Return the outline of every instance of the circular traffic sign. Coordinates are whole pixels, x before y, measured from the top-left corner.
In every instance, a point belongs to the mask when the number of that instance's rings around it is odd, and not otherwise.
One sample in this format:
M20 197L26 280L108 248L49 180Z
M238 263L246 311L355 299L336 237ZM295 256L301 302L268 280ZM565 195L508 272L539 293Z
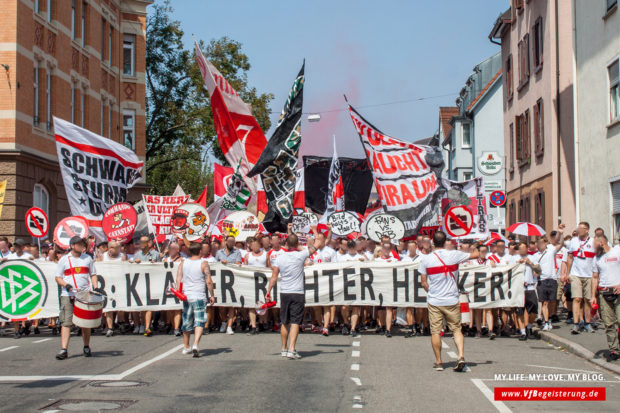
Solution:
M500 207L504 205L506 201L506 196L504 192L502 191L496 190L491 193L489 199L491 205L498 207Z
M48 232L49 226L49 221L47 216L44 211L36 207L31 207L26 213L25 218L26 228L32 237L41 238L45 236Z
M124 243L128 242L132 238L137 222L137 213L131 204L123 202L112 205L104 214L101 222L102 228L109 241L115 240Z
M34 316L39 312L46 302L48 291L48 287L44 274L33 262L25 260L13 260L0 263L0 284L2 293L0 296L0 316L13 321L24 320Z
M210 219L207 209L200 204L191 202L193 203L186 203L181 205L174 210L171 219L171 231L177 235L177 237L181 238L184 233L188 241L196 241L201 239L207 232L210 225Z
M453 206L446 213L444 226L447 234L453 237L462 237L468 235L472 230L474 222L472 212L464 206Z
M54 242L59 246L64 249L70 248L70 239L74 236L79 236L85 239L88 235L88 223L82 216L71 216L63 219L56 225L54 232Z

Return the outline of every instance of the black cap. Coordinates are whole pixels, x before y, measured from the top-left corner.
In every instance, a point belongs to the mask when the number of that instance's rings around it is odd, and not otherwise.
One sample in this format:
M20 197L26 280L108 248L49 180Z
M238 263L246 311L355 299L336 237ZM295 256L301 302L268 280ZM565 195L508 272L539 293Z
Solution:
M82 243L83 245L87 245L87 243L85 239L80 237L80 236L75 235L77 236L73 236L70 240L70 245L79 244L77 243Z
M21 247L25 246L25 241L23 239L19 238L14 241L14 245L21 246Z

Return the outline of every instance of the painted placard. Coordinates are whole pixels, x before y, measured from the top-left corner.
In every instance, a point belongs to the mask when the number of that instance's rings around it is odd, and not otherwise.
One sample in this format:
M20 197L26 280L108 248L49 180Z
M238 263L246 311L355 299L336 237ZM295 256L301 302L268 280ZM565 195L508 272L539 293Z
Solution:
M231 235L240 241L245 241L248 237L255 236L260 229L259 221L257 217L249 212L245 211L237 211L226 217L222 222L222 233L224 236Z
M399 218L389 214L380 213L372 215L368 220L365 227L367 236L372 240L376 242L380 242L383 236L388 236L391 241L397 241L404 237L405 229L403 222Z
M343 211L339 212L336 212L330 215L327 219L328 223L332 224L332 233L337 236L345 236L354 232L360 232L360 221L356 215L348 211Z
M136 211L130 203L118 203L111 206L104 214L102 221L102 228L109 242L113 240L125 243L132 239L137 223L137 215Z
M210 224L210 220L209 215L205 207L197 203L186 203L174 209L171 219L171 230L178 238L182 238L184 233L188 241L197 241L201 239L207 234Z

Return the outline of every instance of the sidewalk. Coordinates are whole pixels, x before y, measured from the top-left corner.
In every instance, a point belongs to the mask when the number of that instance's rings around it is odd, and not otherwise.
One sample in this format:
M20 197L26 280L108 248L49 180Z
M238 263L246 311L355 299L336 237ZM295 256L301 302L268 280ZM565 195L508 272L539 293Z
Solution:
M554 324L554 328L551 332L539 330L540 338L555 345L565 348L568 351L604 368L617 374L620 374L620 360L608 362L606 357L609 355L604 326L600 320L597 322L597 328L594 333L582 332L577 335L573 335L570 331L572 324L566 324L561 316L561 321Z

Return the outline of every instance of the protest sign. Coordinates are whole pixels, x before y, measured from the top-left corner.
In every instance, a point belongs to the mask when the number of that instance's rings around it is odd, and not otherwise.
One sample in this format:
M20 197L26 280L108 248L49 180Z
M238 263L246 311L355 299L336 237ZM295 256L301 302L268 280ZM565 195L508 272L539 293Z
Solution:
M404 225L400 219L392 215L380 213L379 214L375 214L369 217L366 223L365 228L367 237L376 242L380 242L383 236L388 236L392 242L397 242L404 236L405 230Z
M311 226L316 225L318 221L318 217L312 213L303 212L301 214L293 216L293 227L292 229L293 233L306 233L310 232Z
M444 197L441 201L441 208L445 223L444 227L448 235L453 238L464 237L478 239L482 239L487 238L489 234L487 216L487 208L483 177L479 177L473 179L461 182L457 182L446 179L442 179L442 184L447 191Z
M25 217L26 228L30 235L36 238L40 238L44 237L47 233L49 228L49 221L47 216L44 211L36 207L32 207L26 212Z
M210 225L210 220L207 210L201 205L197 203L186 203L176 208L173 213L171 221L172 232L175 234L181 239L184 233L187 240L192 241L197 241L203 238L206 234Z
M75 216L63 218L56 226L54 232L54 242L60 247L67 250L70 246L70 239L74 236L78 236L85 239L88 235L89 227L87 222L83 217Z
M327 221L329 223L332 225L332 233L337 236L345 236L354 232L360 232L360 222L358 217L354 214L348 211L342 211L340 212L335 212L328 216Z
M115 240L120 242L125 243L132 239L137 222L137 215L136 211L131 204L125 203L117 203L110 207L104 214L102 220L102 228L106 236L109 241Z
M175 208L185 203L189 200L189 195L175 196L143 195L143 199L145 206L148 220L149 230L156 238L156 242L162 242L171 232L170 222L172 214Z
M231 235L240 241L245 241L248 237L255 236L260 229L260 224L256 216L246 211L238 211L226 217L222 222L222 235Z

